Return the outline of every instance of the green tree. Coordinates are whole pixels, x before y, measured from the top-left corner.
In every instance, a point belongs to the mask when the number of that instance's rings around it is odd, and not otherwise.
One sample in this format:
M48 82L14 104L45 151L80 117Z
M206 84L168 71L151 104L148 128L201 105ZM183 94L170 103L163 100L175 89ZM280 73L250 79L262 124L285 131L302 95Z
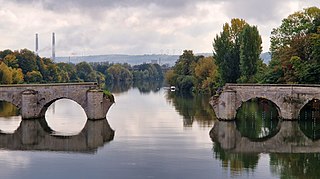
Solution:
M268 67L269 74L266 77L265 81L269 81L285 83L320 83L320 79L316 76L320 74L318 69L319 65L320 49L319 51L320 43L320 9L316 7L310 7L292 14L282 20L282 24L277 28L273 29L271 39L271 44L270 48L272 56L271 64L274 65ZM281 69L281 73L277 71L277 79L275 75L271 75L272 68L275 68L275 64L277 69Z
M240 66L241 76L239 81L242 82L256 82L254 78L255 75L257 71L257 64L260 59L260 55L262 51L262 42L261 37L259 34L257 27L255 26L246 25L243 29L242 33L241 33L240 54Z
M232 19L230 26L227 22L223 27L223 31L215 37L213 44L213 55L216 60L216 63L218 67L218 71L220 74L222 84L230 82L236 82L240 75L240 55L241 35L243 28L248 24L242 19Z
M27 49L23 49L19 51L15 51L15 55L18 60L18 64L19 66L22 70L25 75L28 72L34 71L38 71L37 61L36 56L33 52Z
M107 69L108 74L110 75L110 79L113 81L117 82L126 81L131 81L133 79L133 75L132 74L128 69L124 67L119 64L115 64L113 65Z
M81 62L76 65L77 76L84 81L88 81L87 82L94 80L95 81L94 79L96 79L96 76L95 76L93 68L86 62Z
M302 11L299 11L294 13L290 15L286 18L282 20L282 24L278 28L274 28L271 33L271 43L270 50L273 56L276 52L277 52L284 47L289 45L296 36L304 36L310 32L311 31L317 29L314 25L315 20L320 17L320 9L316 7L308 7L310 8L306 8Z

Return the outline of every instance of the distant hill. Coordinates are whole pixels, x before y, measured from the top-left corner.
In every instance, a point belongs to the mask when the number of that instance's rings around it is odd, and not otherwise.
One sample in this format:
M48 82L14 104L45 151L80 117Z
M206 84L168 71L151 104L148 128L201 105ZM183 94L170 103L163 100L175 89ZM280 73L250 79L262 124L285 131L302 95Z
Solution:
M124 64L122 63L127 63L131 65L136 65L146 63L156 62L161 65L166 64L170 66L173 66L179 57L179 55L161 55L157 54L145 55L130 55L115 54L111 55L106 55L86 56L82 56L62 57L57 57L55 61L58 62L65 62L78 63L83 61L90 62L104 62L115 63L119 63Z
M167 64L169 67L174 66L180 55L169 55L161 54L139 55L131 55L117 54L113 54L111 55L102 55L86 56L82 56L60 57L56 57L55 63L56 62L63 62L67 63L69 62L74 63L78 63L83 61L90 62L100 62L119 63L127 63L131 65L137 65L145 63L151 63L156 62L161 65ZM269 52L265 52L267 53L262 53L260 56L264 63L268 64L271 60L271 56ZM198 53L194 55L212 56L212 53Z

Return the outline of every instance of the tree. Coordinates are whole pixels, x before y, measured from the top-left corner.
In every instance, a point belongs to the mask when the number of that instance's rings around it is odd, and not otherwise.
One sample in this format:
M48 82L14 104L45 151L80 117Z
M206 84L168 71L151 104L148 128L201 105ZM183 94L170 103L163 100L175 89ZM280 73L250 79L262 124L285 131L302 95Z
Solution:
M12 73L11 68L8 67L5 63L1 62L0 63L0 83L3 84L12 84L13 80L12 82Z
M76 65L77 76L84 81L88 81L87 82L91 81L96 78L95 74L93 74L93 68L86 62L81 62Z
M291 43L293 38L297 36L304 36L317 29L314 25L316 19L320 17L320 9L316 7L310 7L300 11L296 12L290 15L286 18L282 20L282 24L278 28L274 28L271 33L271 43L270 50L273 56L278 50L286 46L290 46L290 42Z
M19 68L13 68L12 71L12 81L13 79L12 83L15 84L20 84L24 82L24 76L22 70Z
M247 23L242 19L232 19L230 26L227 22L223 27L223 31L215 37L213 44L213 55L216 60L216 63L218 67L218 72L220 73L222 84L230 82L236 82L240 75L240 45L241 33L243 29Z
M22 49L22 50L14 52L16 57L18 60L19 67L21 68L24 74L26 74L28 72L34 71L38 71L37 61L36 59L36 55L31 51L27 49Z
M14 68L19 68L18 60L17 60L16 56L12 53L7 55L3 58L3 62L9 67Z
M206 57L199 60L195 67L195 76L198 82L197 87L198 85L198 89L211 93L213 89L212 88L214 87L217 80L217 67L214 61L213 57Z
M319 74L317 67L319 67L320 49L319 51L320 43L320 9L316 7L310 7L292 14L282 20L282 24L277 28L273 29L271 39L271 44L270 48L272 57L271 63L275 66L276 63L282 72L278 74L277 80L273 74L273 81L285 83L320 83L320 79L316 78ZM266 81L270 80L270 75L266 75ZM267 69L270 73L272 69ZM267 68L275 68L274 67L270 66ZM299 64L299 68L297 68L297 64Z
M240 66L241 76L239 81L242 82L255 82L254 75L256 74L257 70L257 64L260 59L260 55L262 51L262 45L261 47L262 42L261 37L259 34L257 27L255 26L246 25L243 29L242 34L241 32L240 53Z
M133 76L131 72L127 69L119 64L114 64L116 65L113 65L107 69L108 74L109 74L111 79L116 82L125 81L131 81L133 78Z
M27 72L26 76L25 77L25 81L29 83L40 83L43 79L43 78L42 74L38 71L30 71L32 72Z

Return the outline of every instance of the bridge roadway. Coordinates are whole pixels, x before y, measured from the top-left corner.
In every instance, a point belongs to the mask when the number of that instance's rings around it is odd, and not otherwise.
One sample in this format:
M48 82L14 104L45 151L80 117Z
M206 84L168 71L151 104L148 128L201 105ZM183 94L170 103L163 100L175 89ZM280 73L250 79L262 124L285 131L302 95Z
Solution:
M16 106L20 109L21 115L23 119L39 118L43 118L47 109L51 104L57 100L64 98L72 100L78 103L84 110L87 116L87 118L92 120L97 119L101 119L106 118L106 114L113 103L104 95L103 91L99 89L98 85L95 83L90 82L86 83L65 83L43 84L28 84L6 85L0 85L0 100L9 102Z
M320 85L281 84L226 84L224 87L222 92L218 98L211 100L211 104L216 114L218 119L223 120L234 120L238 109L242 104L242 103L254 98L261 98L269 100L275 104L277 108L280 118L287 120L298 120L300 111L308 102L315 99L320 101Z

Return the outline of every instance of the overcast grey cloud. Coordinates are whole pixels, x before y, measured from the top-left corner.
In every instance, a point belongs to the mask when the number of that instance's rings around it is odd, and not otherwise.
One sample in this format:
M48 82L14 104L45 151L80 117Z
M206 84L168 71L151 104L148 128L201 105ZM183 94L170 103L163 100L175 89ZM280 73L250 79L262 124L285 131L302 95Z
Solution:
M263 50L267 51L270 43L269 39L271 30L281 24L281 20L297 10L312 6L320 7L320 0L270 0L266 1L262 0L151 0L57 0L16 0L10 1L0 0L0 50L7 49L19 49L26 48L34 50L35 44L35 33L39 33L40 47L39 55L50 57L51 49L51 35L54 31L56 35L56 54L59 56L82 55L115 54L147 54L172 53L179 54L185 49L192 49L196 53L212 51L212 41L216 34L220 32L224 23L229 22L231 18L242 18L252 25L257 25L263 40Z

